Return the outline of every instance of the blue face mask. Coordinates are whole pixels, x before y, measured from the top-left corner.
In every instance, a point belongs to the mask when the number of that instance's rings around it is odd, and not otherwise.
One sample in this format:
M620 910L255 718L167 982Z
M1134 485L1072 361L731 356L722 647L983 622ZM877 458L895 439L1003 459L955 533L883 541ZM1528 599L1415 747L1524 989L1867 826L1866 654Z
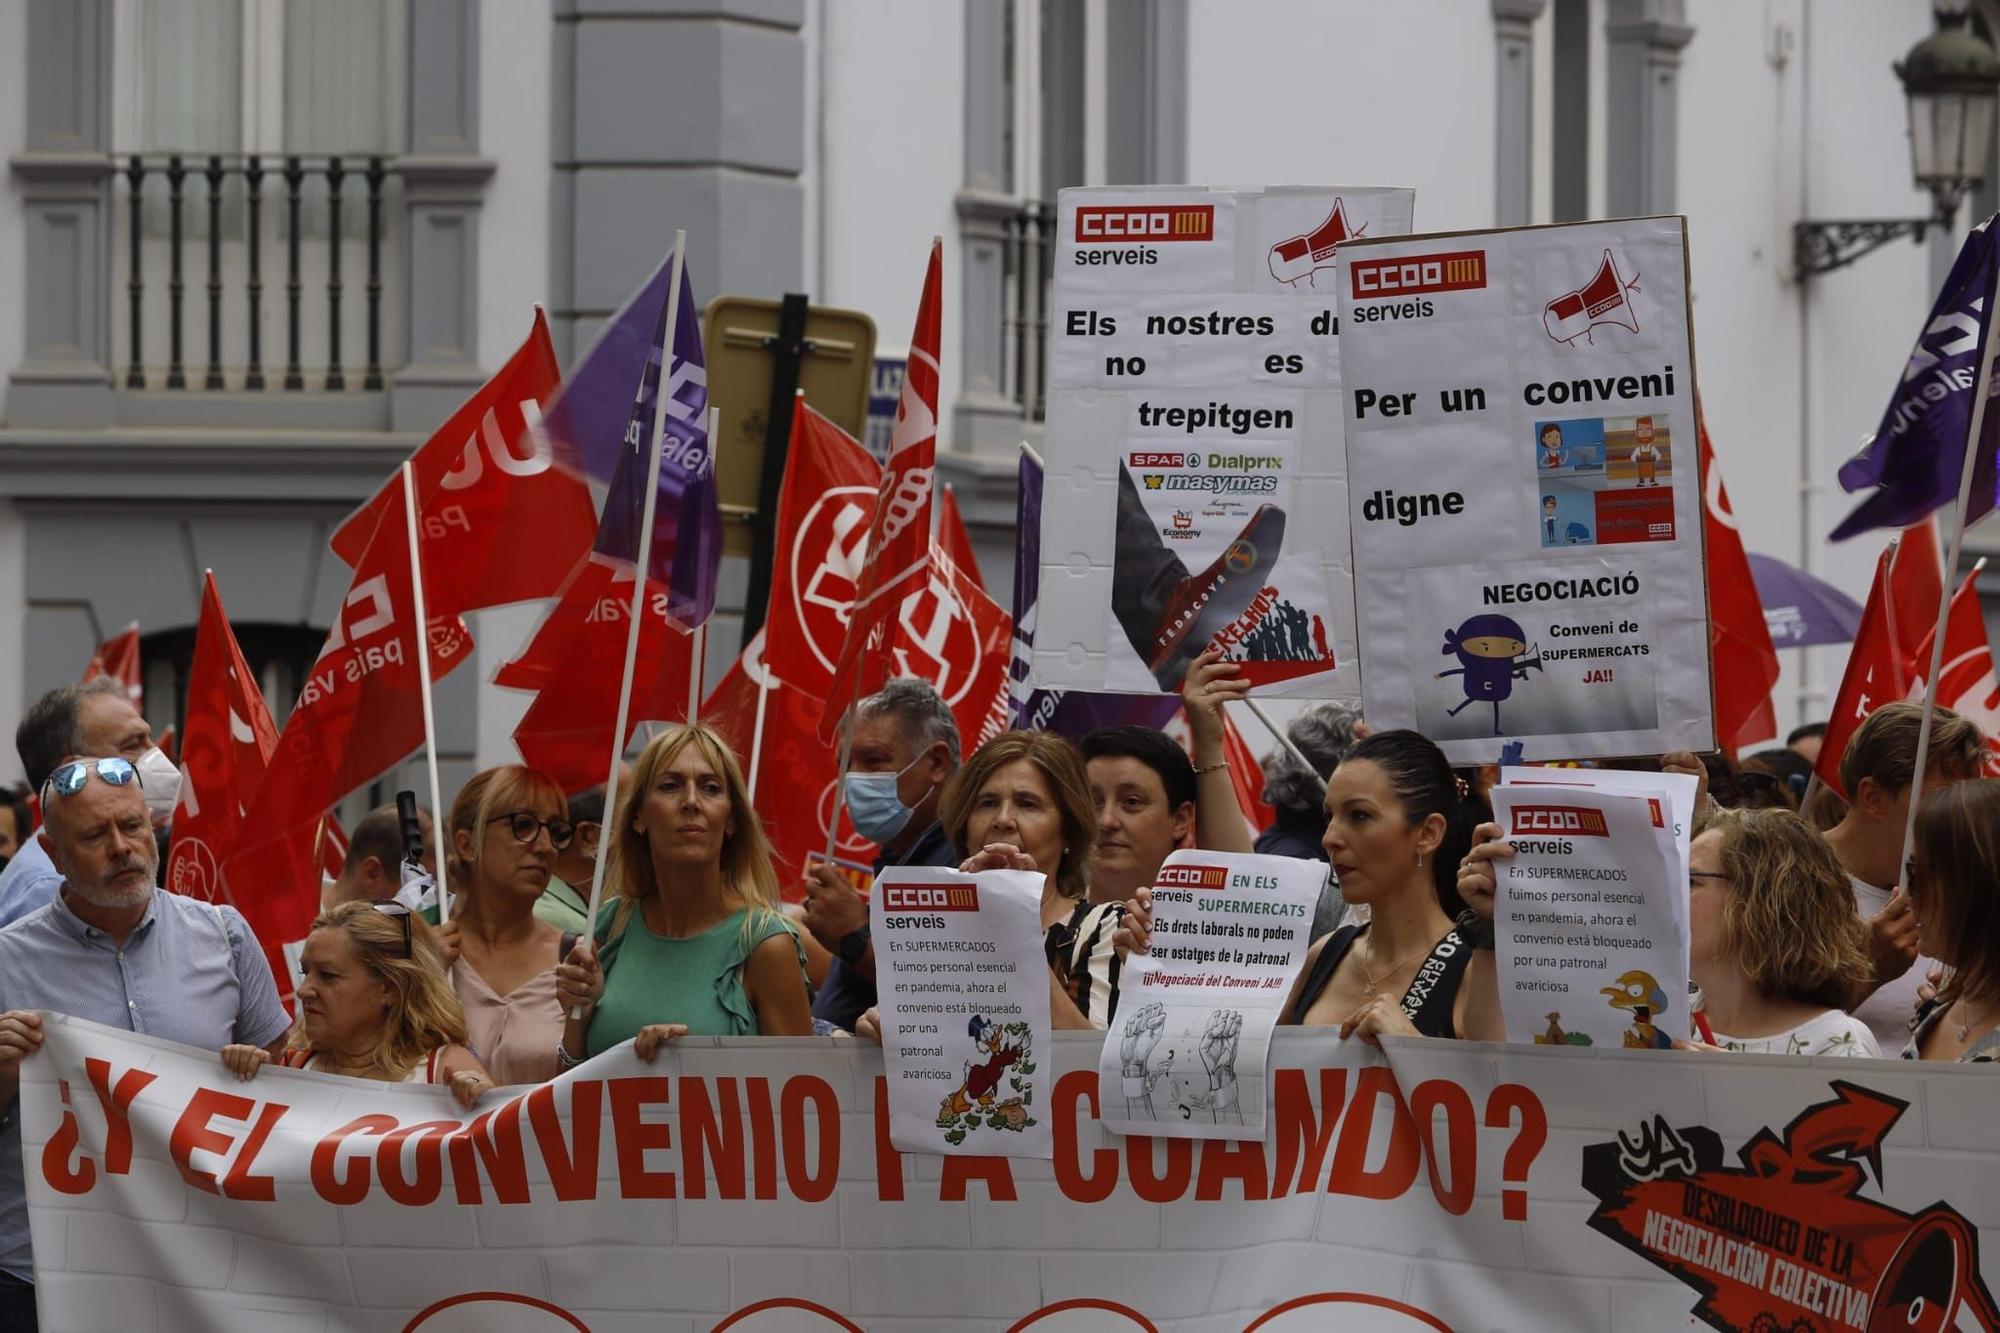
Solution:
M878 845L886 845L906 828L914 809L902 802L898 789L899 778L921 760L921 756L899 772L849 772L844 777L846 805L855 830Z

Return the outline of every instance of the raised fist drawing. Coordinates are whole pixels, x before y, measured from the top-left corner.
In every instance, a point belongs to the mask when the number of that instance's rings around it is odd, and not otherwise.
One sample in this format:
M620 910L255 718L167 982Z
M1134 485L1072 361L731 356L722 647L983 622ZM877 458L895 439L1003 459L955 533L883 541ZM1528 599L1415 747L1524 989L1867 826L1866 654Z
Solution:
M1207 1096L1200 1103L1212 1111L1235 1109L1237 1102L1237 1078L1235 1066L1243 1016L1237 1010L1212 1011L1197 1048L1209 1075Z
M1147 1094L1146 1077L1152 1054L1161 1040L1164 1033L1166 1015L1163 1004L1151 1001L1129 1016L1122 1030L1120 1045L1121 1068L1124 1094L1129 1099Z

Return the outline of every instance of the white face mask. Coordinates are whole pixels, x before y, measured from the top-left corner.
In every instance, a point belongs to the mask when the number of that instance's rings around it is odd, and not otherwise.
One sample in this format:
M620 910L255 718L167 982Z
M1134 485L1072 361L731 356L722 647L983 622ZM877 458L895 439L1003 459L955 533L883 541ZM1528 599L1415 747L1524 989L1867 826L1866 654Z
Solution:
M177 803L182 781L181 772L161 749L152 746L141 755L135 764L151 819L155 826L164 826L171 818Z

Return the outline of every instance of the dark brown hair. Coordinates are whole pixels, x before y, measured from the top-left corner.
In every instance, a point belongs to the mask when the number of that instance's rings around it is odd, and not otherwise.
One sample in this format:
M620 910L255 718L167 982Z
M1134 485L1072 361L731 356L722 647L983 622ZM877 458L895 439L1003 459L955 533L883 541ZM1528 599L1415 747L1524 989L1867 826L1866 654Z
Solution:
M1051 876L1060 894L1077 899L1086 894L1097 834L1097 808L1091 799L1085 763L1075 744L1058 734L1044 731L1009 731L989 739L953 776L941 797L940 812L944 828L961 856L968 855L966 835L979 793L998 770L1018 761L1028 761L1042 776L1061 822L1065 846L1060 865Z

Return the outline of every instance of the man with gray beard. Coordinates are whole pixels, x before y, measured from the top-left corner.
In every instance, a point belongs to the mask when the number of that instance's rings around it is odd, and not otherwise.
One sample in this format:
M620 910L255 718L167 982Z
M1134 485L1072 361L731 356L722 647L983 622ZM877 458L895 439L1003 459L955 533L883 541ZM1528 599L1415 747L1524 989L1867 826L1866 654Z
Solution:
M38 838L63 880L53 901L0 931L0 1329L35 1327L35 1277L26 1208L18 1095L20 1061L42 1046L42 1009L214 1051L235 1043L263 1046L279 1056L289 1025L262 949L238 911L156 889L157 852L139 770L128 758L71 758L55 768L41 789L45 823Z

